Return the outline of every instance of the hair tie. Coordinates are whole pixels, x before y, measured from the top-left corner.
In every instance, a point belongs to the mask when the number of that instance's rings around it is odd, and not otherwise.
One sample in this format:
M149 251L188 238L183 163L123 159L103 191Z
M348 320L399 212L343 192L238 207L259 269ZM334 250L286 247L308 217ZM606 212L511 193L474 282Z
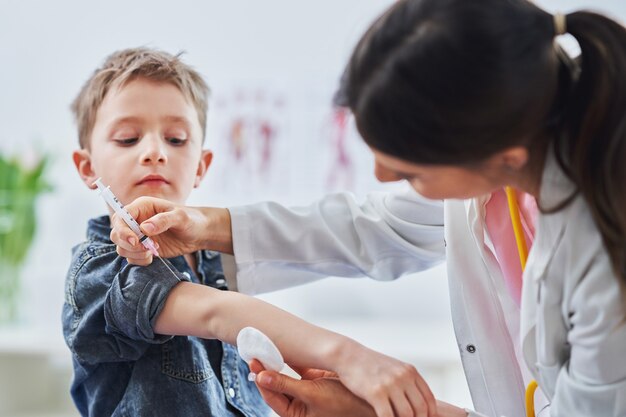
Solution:
M553 17L554 18L554 22L555 32L556 36L561 35L567 33L566 22L566 17L565 15L560 13L556 13Z

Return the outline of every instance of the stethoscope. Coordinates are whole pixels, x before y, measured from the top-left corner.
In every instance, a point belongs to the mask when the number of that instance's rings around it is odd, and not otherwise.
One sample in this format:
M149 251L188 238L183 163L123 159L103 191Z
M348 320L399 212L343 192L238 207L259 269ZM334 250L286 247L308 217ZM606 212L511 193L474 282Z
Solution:
M522 270L524 270L528 256L528 249L524 235L520 214L519 206L517 201L517 197L514 189L510 187L505 187L510 216L512 223ZM538 385L536 381L532 380L528 385L525 392L526 414L527 417L535 417L534 402L534 395Z

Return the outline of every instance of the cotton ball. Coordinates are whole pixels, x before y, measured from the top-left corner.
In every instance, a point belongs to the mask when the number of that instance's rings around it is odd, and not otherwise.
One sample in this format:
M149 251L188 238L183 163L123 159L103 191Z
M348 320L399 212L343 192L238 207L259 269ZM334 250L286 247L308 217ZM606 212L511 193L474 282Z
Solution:
M265 334L253 327L246 327L241 330L237 337L237 346L239 354L248 364L252 359L256 359L263 365L265 369L280 372L284 366L284 361L282 356L278 349L270 339Z

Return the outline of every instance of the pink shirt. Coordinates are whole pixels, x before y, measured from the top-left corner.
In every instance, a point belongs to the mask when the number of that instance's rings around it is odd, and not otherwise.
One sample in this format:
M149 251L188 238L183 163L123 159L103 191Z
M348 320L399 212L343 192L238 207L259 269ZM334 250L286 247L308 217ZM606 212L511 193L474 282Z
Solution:
M512 222L510 217L506 193L502 189L493 193L486 207L486 216L485 220L488 233L495 250L495 255L500 265L508 291L519 307L521 301L522 279L522 270ZM529 194L517 191L517 199L520 211L520 215L526 241L529 251L535 234L535 223L538 213L538 209L535 198Z

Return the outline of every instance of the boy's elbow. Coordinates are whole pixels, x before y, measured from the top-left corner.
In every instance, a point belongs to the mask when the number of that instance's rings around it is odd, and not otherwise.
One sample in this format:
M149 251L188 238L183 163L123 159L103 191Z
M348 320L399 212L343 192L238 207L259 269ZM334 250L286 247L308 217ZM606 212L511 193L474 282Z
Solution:
M219 311L224 292L207 286L186 282L181 282L170 291L163 308L156 318L154 329L155 333L166 335L177 335L194 336L208 339L216 337L216 330L219 325Z

